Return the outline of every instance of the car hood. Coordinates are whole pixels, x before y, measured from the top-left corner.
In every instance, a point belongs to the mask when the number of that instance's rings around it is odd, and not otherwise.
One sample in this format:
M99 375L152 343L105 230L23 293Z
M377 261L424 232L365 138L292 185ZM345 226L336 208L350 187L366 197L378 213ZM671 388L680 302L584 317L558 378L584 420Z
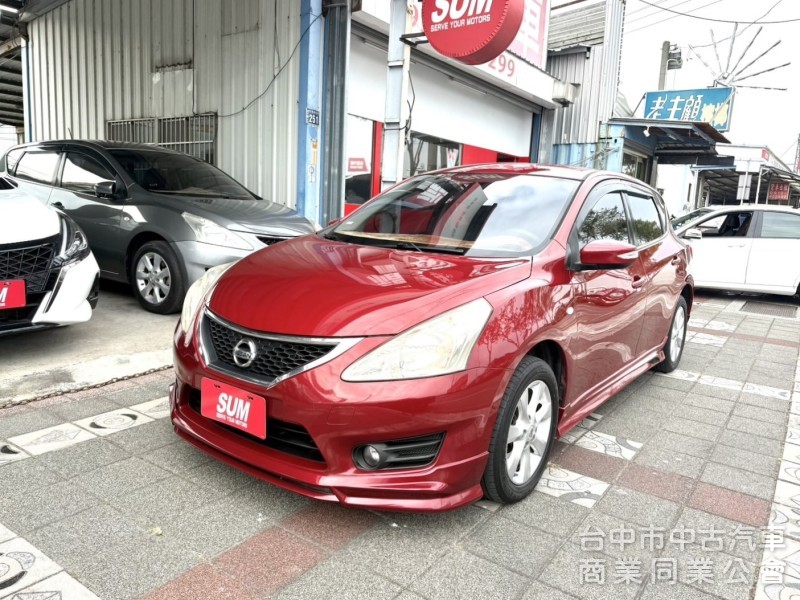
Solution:
M220 317L248 329L279 334L318 337L353 337L396 334L426 319L529 277L531 272L531 258L485 259L389 249L330 241L318 236L306 236L275 245L242 259L221 277L210 299L210 309Z
M291 208L266 200L244 200L224 198L171 195L149 193L153 204L162 206L168 203L175 209L191 213L211 220L218 224L234 231L290 237L315 232L314 224Z
M60 224L57 212L35 198L18 191L0 191L0 244L9 244L41 239L57 235L60 230Z

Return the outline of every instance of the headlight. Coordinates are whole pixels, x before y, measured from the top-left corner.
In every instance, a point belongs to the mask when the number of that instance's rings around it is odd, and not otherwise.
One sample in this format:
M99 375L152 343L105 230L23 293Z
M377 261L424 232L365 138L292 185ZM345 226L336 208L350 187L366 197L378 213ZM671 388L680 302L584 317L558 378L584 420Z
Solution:
M68 216L62 213L58 213L61 220L61 242L60 251L58 257L62 264L67 264L80 261L89 255L90 251L87 238L78 225Z
M197 313L207 297L221 277L234 263L230 263L211 268L189 288L185 297L180 320L181 329L185 333L190 334ZM185 342L187 346L192 336L187 334Z
M198 241L214 245L244 250L253 250L253 248L245 239L208 219L185 212L181 215L195 234Z
M470 355L492 312L492 306L484 299L479 299L444 313L410 329L377 348L355 362L344 371L342 378L347 381L379 381L409 379L437 376L465 370Z

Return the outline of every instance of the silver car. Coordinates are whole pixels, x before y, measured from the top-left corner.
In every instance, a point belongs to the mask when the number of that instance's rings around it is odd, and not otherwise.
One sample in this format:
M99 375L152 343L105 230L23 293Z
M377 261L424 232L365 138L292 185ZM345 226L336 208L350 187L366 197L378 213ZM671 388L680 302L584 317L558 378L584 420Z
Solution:
M292 209L260 198L214 166L187 155L155 146L98 141L62 140L23 145L10 149L0 164L6 178L22 190L71 216L84 231L105 279L130 283L139 302L147 310L163 314L178 312L189 286L211 267L234 261L252 252L289 238L314 232L314 225Z

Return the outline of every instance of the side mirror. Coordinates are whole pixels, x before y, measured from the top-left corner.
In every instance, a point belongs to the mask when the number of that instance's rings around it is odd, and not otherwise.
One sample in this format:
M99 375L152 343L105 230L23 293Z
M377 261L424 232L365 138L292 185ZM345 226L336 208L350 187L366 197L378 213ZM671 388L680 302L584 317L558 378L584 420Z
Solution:
M603 270L624 268L633 264L639 258L639 252L635 247L628 243L611 240L594 240L583 247L580 252L580 270Z
M682 238L689 240L697 240L702 239L703 233L701 229L697 228L691 228L682 234Z
M117 185L115 181L99 181L95 186L95 195L100 198L115 198L117 194Z

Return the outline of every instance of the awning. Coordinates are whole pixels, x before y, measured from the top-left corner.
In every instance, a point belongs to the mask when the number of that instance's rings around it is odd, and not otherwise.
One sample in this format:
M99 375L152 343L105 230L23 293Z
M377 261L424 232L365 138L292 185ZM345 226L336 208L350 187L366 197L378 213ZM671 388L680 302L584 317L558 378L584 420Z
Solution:
M660 164L717 164L721 162L728 163L728 160L721 161L717 158L716 143L731 143L725 136L708 123L676 120L655 120L630 117L616 117L609 120L609 125L623 126L627 128L634 127L640 130L641 134L655 144L654 154Z
M790 203L794 204L795 200L800 196L800 175L769 165L761 165L760 169L755 169L749 173L752 177L749 197L744 202L761 204L774 203L786 204L787 201L768 201L770 186L774 183L789 184ZM743 173L731 168L705 168L701 171L709 191L708 204L739 204L737 193L739 178Z

